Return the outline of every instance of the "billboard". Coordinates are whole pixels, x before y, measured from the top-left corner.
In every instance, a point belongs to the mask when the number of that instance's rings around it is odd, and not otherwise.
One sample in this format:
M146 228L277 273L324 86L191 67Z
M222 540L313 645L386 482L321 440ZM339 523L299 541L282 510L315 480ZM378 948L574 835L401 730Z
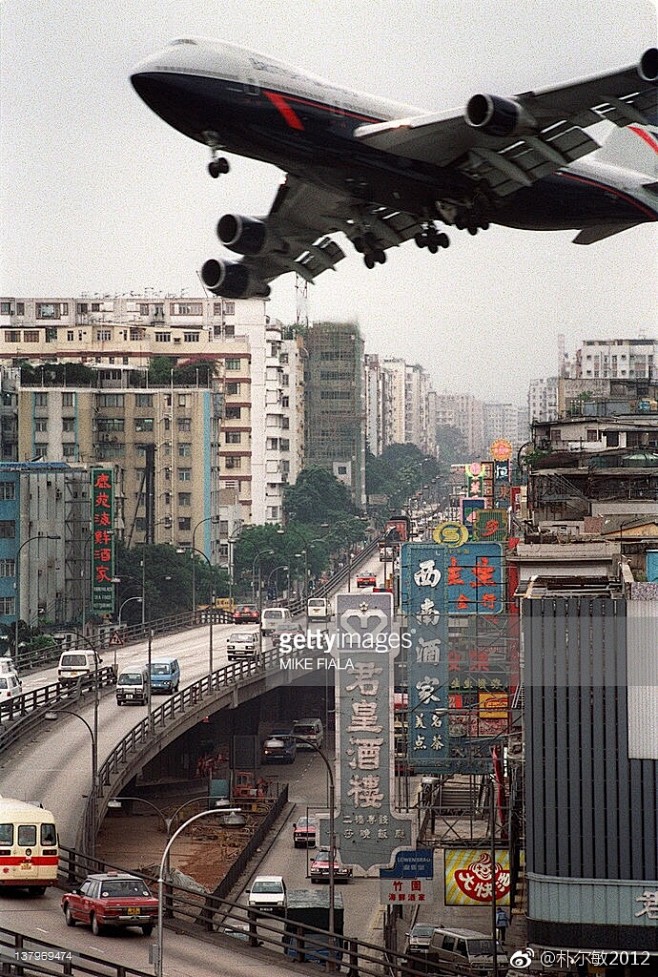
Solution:
M510 905L510 880L509 851L495 851L495 873L492 870L492 857L490 851L479 849L444 849L444 901L446 906L484 906L492 904L493 880L495 874L495 899L497 905Z
M92 514L92 589L91 602L93 610L99 613L113 615L115 610L114 559L114 472L112 468L94 468L91 473L92 479L92 494L91 498Z

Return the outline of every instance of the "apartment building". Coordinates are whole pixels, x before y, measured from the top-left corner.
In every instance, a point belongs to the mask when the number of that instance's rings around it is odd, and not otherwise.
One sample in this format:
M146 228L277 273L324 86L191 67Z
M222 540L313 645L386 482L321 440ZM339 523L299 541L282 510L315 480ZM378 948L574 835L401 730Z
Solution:
M558 415L558 397L559 377L554 377L535 379L531 380L528 389L528 415L527 420L530 425L534 421L546 421L555 420Z
M607 340L599 339L584 340L580 349L576 351L574 376L585 379L621 379L654 381L658 379L658 341L652 338L618 339Z
M232 301L216 298L133 294L34 298L6 297L0 300L0 360L9 379L13 363L28 362L42 373L42 399L54 392L47 363L85 365L93 374L90 384L97 392L96 406L113 410L114 416L102 418L104 430L67 415L60 431L53 425L46 440L42 427L53 422L43 417L28 427L16 393L3 386L2 423L2 457L6 460L39 456L93 462L124 454L131 442L119 436L128 430L141 436L134 445L152 444L159 498L186 499L188 486L167 486L167 478L189 479L195 483L189 507L191 525L218 511L220 492L224 507L240 515L219 514L230 534L241 522L280 522L284 485L296 476L303 462L303 374L297 345L293 354L293 398L283 385L291 376L282 341L281 326L268 320L263 300ZM142 389L153 363L162 363L171 383L161 389ZM211 387L198 380L194 368L208 362L215 363ZM126 523L139 541L142 515L127 512ZM172 382L176 368L188 367L185 390ZM173 511L167 521L173 534L183 516ZM140 458L127 458L127 470L139 472ZM75 396L75 388L67 381L66 399ZM189 457L194 454L195 465L178 461ZM80 389L81 404L92 402ZM141 491L130 485L130 496Z
M488 446L484 429L484 405L471 394L453 394L443 393L436 396L438 426L454 426L463 434L468 454L471 458L479 455L486 457Z

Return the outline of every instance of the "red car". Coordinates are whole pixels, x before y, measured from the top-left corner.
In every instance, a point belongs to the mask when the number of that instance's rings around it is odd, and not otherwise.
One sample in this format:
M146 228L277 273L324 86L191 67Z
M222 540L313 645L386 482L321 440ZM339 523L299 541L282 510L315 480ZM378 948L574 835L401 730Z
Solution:
M308 848L316 846L317 830L317 822L312 817L301 817L293 825L293 842L295 848L300 847Z
M377 583L376 574L367 573L369 574L358 575L356 578L356 584L357 588L370 587L375 587Z
M68 926L73 926L78 922L89 924L95 936L101 935L106 929L139 926L145 936L150 936L158 918L158 899L153 896L144 881L138 877L125 873L105 873L89 875L80 887L62 897L61 906Z
M248 623L254 623L258 624L260 620L260 615L258 609L252 605L243 605L234 611L233 619L233 623L237 624Z

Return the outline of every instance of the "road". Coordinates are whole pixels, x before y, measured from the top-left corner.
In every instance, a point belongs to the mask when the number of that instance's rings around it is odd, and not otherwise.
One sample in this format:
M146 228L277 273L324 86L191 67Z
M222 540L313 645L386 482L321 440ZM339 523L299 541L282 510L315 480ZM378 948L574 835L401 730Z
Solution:
M38 734L0 758L0 794L40 801L57 814L62 845L73 846L84 798L89 788L91 769L91 738L85 725L73 717L62 717L45 733ZM107 937L95 938L86 927L66 928L59 906L60 894L50 890L42 899L31 899L20 893L2 893L3 924L20 932L76 950L149 971L148 952L149 941L137 931L127 931ZM287 828L279 835L256 870L256 874L283 874L290 889L311 887L307 877L307 853L292 846L292 821L310 806L326 804L326 770L319 757L301 752L293 765L279 768L280 779L290 783L290 799L296 806ZM204 977L217 971L217 946L169 932L165 934L165 977ZM189 684L208 673L209 627L205 626L177 635L158 637L152 641L152 656L176 654L181 664L181 685ZM98 756L101 763L114 746L147 712L147 706L117 707L112 693L100 701L98 716ZM360 877L350 885L337 887L345 899L346 934L363 938L369 928L378 904L378 882ZM221 971L227 977L277 977L290 974L290 966L268 962L244 945L233 951L227 938L227 949L221 951ZM214 668L227 663L226 638L235 625L214 625ZM117 665L146 661L147 644L117 649ZM25 678L26 690L56 681L56 667ZM382 579L382 570L376 554L358 570L373 570ZM81 715L93 725L93 705L77 707ZM318 974L316 970L295 964L295 974ZM105 665L114 659L114 651L106 654ZM355 590L356 571L352 573L351 588ZM276 768L268 768L268 777L274 776ZM162 696L152 701L157 706Z

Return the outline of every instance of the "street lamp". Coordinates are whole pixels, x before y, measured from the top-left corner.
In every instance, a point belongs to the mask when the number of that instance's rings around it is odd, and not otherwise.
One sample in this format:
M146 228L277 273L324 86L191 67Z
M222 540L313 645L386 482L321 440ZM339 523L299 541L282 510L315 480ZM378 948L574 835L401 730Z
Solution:
M269 572L266 583L266 590L269 594L270 583L272 576L276 574L280 570L284 570L288 571L289 569L288 565L281 564L283 565L279 565Z
M30 543L36 540L44 539L49 540L61 540L61 535L45 535L40 533L25 540L19 547L16 554L15 577L15 587L16 591L15 604L15 630L14 655L18 657L19 643L20 600L20 559L21 551Z
M155 977L163 977L163 919L164 915L163 908L165 864L169 856L170 849L178 836L188 825L205 816L230 813L240 813L242 808L223 808L220 813L216 810L204 810L186 820L175 832L167 842L161 859L158 880L158 911L157 934L157 948L155 966Z
M193 563L193 585L195 597L194 598L194 612L196 608L195 562L194 555L196 554L202 557L206 562L210 570L211 578L211 591L209 609L208 613L209 619L209 676L213 671L213 617L215 601L215 590L214 569L210 560L204 552L193 547L188 547ZM185 548L180 548L175 552L180 553L186 552Z
M119 627L122 622L122 613L123 609L126 605L132 601L138 601L143 603L143 597L140 595L136 596L133 596L126 599L120 605L117 618Z
M91 756L92 768L92 786L90 798L91 802L90 806L92 827L91 837L89 841L89 856L94 860L96 853L97 809L98 756L97 747L98 735L94 730L84 717L70 709L65 707L57 712L47 712L43 715L46 721L58 721L60 711L78 719L85 725L90 734L92 750Z
M255 557L252 566L252 589L254 589L255 579L255 570L256 562L258 562L258 614L259 626L258 630L259 640L259 662L262 662L263 644L262 617L263 604L262 597L261 564L260 562L263 556L274 554L274 550L270 548L258 552Z
M328 863L329 873L328 877L329 889L329 930L333 935L335 920L335 882L334 863L336 850L335 821L334 809L335 805L335 790L334 773L330 763L323 751L313 742L306 740L304 744L314 750L322 760L327 770L329 781L329 796L328 800L329 814L329 859Z
M196 549L196 533L198 528L202 525L208 522L215 524L219 524L219 517L214 515L200 520L193 528L192 537L192 544L191 549L193 554L200 551ZM193 561L192 566L192 611L194 615L196 611L196 570L194 557L192 557Z

